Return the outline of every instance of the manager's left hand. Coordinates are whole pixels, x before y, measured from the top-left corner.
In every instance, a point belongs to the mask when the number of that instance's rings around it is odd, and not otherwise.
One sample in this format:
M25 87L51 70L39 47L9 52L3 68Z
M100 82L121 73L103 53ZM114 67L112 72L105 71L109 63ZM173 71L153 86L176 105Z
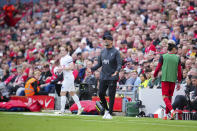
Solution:
M118 74L117 70L116 72L112 74L112 76L116 76Z

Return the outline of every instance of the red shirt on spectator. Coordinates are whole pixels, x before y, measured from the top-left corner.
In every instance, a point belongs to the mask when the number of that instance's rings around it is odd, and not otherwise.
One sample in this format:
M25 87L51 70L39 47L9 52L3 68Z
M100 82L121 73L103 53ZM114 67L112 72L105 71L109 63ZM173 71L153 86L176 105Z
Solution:
M29 57L29 53L32 52L33 52L37 49L35 48L31 49L28 49L27 52L27 56L25 57Z
M18 74L15 73L11 75L5 80L5 83L6 85L10 83L9 82Z
M127 47L123 47L125 48L120 48L120 51L124 53L127 53Z
M126 0L120 0L120 4L126 4L127 3Z
M197 40L197 33L195 33L194 35L194 39L195 37Z
M17 53L13 51L10 51L10 55L8 55L12 58L13 57L17 57Z
M73 73L75 80L77 78L78 74L79 73L77 69L75 69L74 68Z
M146 49L145 47L145 53L149 53L151 51L156 52L156 49L154 44L153 46L152 42Z
M5 10L5 15L9 17L13 17L13 13L15 10L15 9L14 5L5 5L3 8L4 12Z
M33 56L30 57L29 55L26 59L28 62L29 63L30 63L35 60L35 57Z

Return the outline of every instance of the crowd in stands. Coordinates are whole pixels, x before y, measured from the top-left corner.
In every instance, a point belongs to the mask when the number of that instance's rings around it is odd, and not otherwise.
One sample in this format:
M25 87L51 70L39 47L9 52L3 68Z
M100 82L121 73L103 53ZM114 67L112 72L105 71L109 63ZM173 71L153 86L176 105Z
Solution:
M182 83L185 87L192 85L191 76L197 76L197 43L197 0L42 0L34 5L29 4L21 5L12 5L14 10L18 10L14 15L20 15L20 20L12 24L4 18L7 12L5 7L1 9L0 20L1 25L0 30L0 88L2 96L15 95L24 95L24 90L26 81L34 76L35 69L41 71L41 76L38 81L41 85L40 90L50 93L54 91L54 86L53 81L58 77L53 68L58 65L59 52L68 48L71 55L74 61L75 67L73 73L75 77L75 81L78 85L83 82L96 85L98 88L99 71L92 73L90 69L93 65L97 64L97 58L104 46L103 35L112 35L114 46L121 52L122 62L122 69L120 73L118 85L128 85L128 90L134 89L131 85L138 86L141 88L161 88L160 75L153 83L152 80L154 71L158 63L160 55L167 53L167 49L168 43L173 43L177 45L178 49L177 53L181 60L183 78Z

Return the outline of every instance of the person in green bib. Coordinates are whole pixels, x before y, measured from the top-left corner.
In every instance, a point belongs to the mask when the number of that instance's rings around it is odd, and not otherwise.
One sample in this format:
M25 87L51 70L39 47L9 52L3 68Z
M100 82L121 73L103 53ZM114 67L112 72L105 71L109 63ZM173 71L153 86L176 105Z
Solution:
M171 115L170 119L173 120L175 116L175 113L172 107L172 98L175 86L177 80L178 78L178 81L176 89L179 90L180 88L180 83L182 78L181 73L181 63L180 58L176 55L177 51L177 47L173 41L171 40L169 40L168 45L168 53L164 54L160 56L159 62L155 70L154 74L154 78L156 78L160 70L162 71L161 82L162 91L162 95L164 102L166 106L166 111L163 119L166 120L167 118L167 114L170 113ZM153 80L154 82L154 79Z

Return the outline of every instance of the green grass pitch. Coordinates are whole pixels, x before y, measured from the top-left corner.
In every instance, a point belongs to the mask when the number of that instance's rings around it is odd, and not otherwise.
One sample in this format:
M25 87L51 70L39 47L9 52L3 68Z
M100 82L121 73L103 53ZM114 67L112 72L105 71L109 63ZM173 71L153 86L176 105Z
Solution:
M197 131L197 121L185 121L177 120L179 121L174 120L174 121L149 118L139 118L120 116L114 116L112 120L103 120L101 116L83 116L69 115L67 114L63 116L61 115L58 116L53 113L40 113L41 115L37 113L20 113L4 112L0 112L0 131Z

